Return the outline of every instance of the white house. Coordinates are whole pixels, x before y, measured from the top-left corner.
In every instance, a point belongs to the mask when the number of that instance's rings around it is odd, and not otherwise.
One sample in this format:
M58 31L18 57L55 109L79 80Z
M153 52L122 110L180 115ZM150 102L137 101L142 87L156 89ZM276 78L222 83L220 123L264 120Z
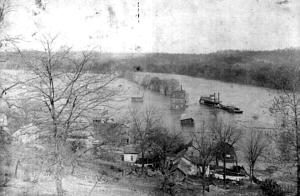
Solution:
M135 146L131 145L127 145L129 146L125 146L124 149L123 157L124 162L135 163L138 158L138 154L139 154L136 149Z

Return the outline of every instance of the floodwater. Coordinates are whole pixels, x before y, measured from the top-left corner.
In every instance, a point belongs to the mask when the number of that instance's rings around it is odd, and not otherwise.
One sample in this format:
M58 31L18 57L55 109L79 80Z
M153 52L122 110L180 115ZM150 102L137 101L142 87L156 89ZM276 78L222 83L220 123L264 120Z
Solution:
M170 98L161 94L149 90L145 90L137 84L122 78L119 79L112 84L115 87L123 91L118 97L118 101L111 102L111 106L109 109L113 116L121 117L122 120L131 119L127 109L131 108L136 108L142 110L146 109L148 107L154 107L157 112L161 117L162 124L172 130L181 131L180 120L182 114L192 117L195 121L195 125L196 129L202 126L203 123L208 124L214 121L216 116L226 120L225 121L229 120L239 125L249 127L272 128L274 125L274 119L270 114L269 109L275 96L277 95L275 90L247 85L243 85L218 81L179 75L170 74L150 73L138 72L140 73L135 73L135 80L140 82L145 75L154 75L160 78L177 79L188 94L189 98L188 103L188 107L184 110L178 111L170 110ZM213 109L207 106L198 104L200 96L207 96L210 94L217 93L220 92L220 99L224 105L235 105L245 112L242 114L231 114L219 109ZM131 103L131 97L139 95L144 94L144 103ZM4 70L6 71L2 73L7 73L20 76L25 74L21 71ZM114 107L114 111L110 109Z
M126 101L120 102L121 107L118 113L128 116L128 108L133 107L144 109L148 107L154 107L161 116L164 125L172 130L180 130L180 120L182 113L195 119L195 127L198 128L202 126L204 121L205 125L216 119L215 117L221 117L227 121L231 121L239 125L247 127L272 128L274 125L274 118L269 114L269 109L276 94L275 90L247 85L243 85L199 78L170 74L146 73L135 73L135 80L140 81L146 74L158 76L160 78L173 78L178 80L181 84L183 88L187 92L189 97L188 106L185 110L179 111L170 110L170 98L161 94L149 90L145 90L141 88L136 84L125 79L121 79L117 82L124 90L123 96L126 97ZM220 99L224 105L234 105L240 108L244 111L243 114L232 114L219 109L213 109L207 106L198 104L200 96L207 96L211 94L220 92ZM144 94L144 103L132 103L130 97L145 93Z

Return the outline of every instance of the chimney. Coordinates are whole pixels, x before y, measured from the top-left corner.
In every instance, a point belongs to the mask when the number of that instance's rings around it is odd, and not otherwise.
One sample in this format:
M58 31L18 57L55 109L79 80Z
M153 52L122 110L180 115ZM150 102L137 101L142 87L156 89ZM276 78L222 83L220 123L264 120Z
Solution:
M214 102L216 102L216 94L214 92Z

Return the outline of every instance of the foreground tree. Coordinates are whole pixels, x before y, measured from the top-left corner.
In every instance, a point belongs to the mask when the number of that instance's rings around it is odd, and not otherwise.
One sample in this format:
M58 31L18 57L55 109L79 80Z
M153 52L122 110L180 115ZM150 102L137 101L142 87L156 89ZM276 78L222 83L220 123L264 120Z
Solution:
M142 174L144 174L144 162L147 150L149 146L149 139L154 133L155 132L157 127L159 127L160 120L155 109L149 107L142 111L141 111L136 108L132 108L129 110L131 125L131 130L134 137L135 143L138 144L138 149L139 149L141 153L142 163Z
M6 126L1 121L0 132L0 186L5 187L7 182L10 180L8 176L8 171L6 167L11 164L11 152L10 150L12 138ZM12 77L10 77L8 73L4 73L1 69L0 74L0 101L1 113L4 113L6 118L11 106L14 105L14 101L8 99L7 94L14 91L14 89L19 83ZM0 0L0 49L2 49L9 44L15 42L17 38L13 38L6 33L7 25L7 19L9 12L13 11L10 0ZM0 60L2 62L7 61L1 57ZM2 188L0 188L0 192L2 192ZM1 114L1 118L3 117ZM0 120L3 121L3 119Z
M246 138L244 143L243 144L242 150L244 155L245 160L247 163L249 167L250 177L250 181L253 182L255 164L256 164L259 158L263 155L264 151L267 146L266 139L265 141L264 136L262 132L254 131L256 130L251 130L250 135Z
M149 138L149 149L151 156L155 158L156 161L157 159L156 165L157 169L161 172L162 176L162 188L165 192L167 188L172 179L171 180L174 168L173 169L172 164L168 159L168 155L171 155L177 152L183 145L184 147L184 142L182 137L180 133L170 133L170 131L163 127L158 127L154 129L156 130L155 131Z
M72 55L70 48L59 51L54 51L54 46L56 38L46 38L41 41L44 51L43 55L32 62L26 62L27 68L32 72L31 81L26 83L28 91L27 94L29 100L39 103L39 107L34 112L36 117L34 123L41 129L41 138L44 138L44 143L47 150L45 157L53 170L56 186L58 196L64 195L62 182L65 166L70 163L67 146L68 146L68 139L80 132L84 132L90 126L90 122L94 115L98 115L108 103L116 94L116 91L112 90L109 85L117 76L110 74L105 74L99 75L87 73L89 70L88 63L91 57L89 53L82 53L79 57Z
M163 165L166 163L167 157L168 155L173 153L181 147L184 143L183 139L180 133L170 133L170 130L167 129L163 127L154 127L153 132L149 135L148 139L149 145L148 144L149 149L150 150L148 150L152 157L157 157L159 164Z
M226 123L222 120L218 120L212 125L211 129L214 139L216 143L215 151L216 157L218 157L222 159L223 165L223 180L225 185L226 183L226 156L231 152L235 150L234 147L241 138L242 134L241 130L240 130L235 127L234 127L232 123Z
M281 75L283 72L285 77L275 81L274 82L279 88L278 92L278 96L274 97L273 103L270 109L270 112L275 115L276 118L279 119L280 123L278 123L278 129L283 132L286 132L293 135L293 140L292 144L294 151L296 155L296 159L295 161L297 166L297 195L300 196L300 132L300 126L299 122L300 114L300 98L299 94L300 86L299 68L288 68L283 69ZM289 160L293 162L294 160Z
M197 131L195 131L195 130L191 132L191 138L193 138L193 143L192 147L194 148L195 152L192 156L191 158L193 161L197 166L199 171L201 171L200 176L202 179L202 184L203 196L204 194L206 183L206 173L209 166L209 165L213 159L215 154L215 144L211 131L206 128L204 122L203 123L202 128Z

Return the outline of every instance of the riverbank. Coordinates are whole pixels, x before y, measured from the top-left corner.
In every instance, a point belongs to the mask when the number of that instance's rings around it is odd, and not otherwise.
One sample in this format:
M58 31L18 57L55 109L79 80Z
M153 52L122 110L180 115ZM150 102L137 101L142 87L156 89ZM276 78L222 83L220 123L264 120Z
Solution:
M113 69L125 71L141 71L157 73L179 74L189 76L200 78L211 79L227 82L231 82L241 84L245 84L276 89L286 88L290 88L290 75L298 71L300 63L300 49L280 49L282 50L260 51L246 51L232 50L222 51L206 54L184 54L154 53L132 54L127 53L119 54L114 54L106 53L102 54L94 52L90 62L88 66L88 70L97 73L103 73L111 71ZM0 54L7 61L0 63L0 68L5 69L24 69L24 61L18 53L10 52ZM27 61L33 61L44 53L35 51L23 51ZM81 54L77 52L72 54L75 57ZM68 69L66 66L61 69Z
M206 54L168 54L164 53L150 54L143 54L142 56L134 57L127 59L121 61L119 68L127 67L127 69L134 70L157 73L177 74L201 78L218 80L226 82L232 82L241 84L245 84L276 89L286 88L290 88L290 76L296 72L299 72L300 56L300 49L281 49L283 50L261 51L241 51L235 50L223 51Z

